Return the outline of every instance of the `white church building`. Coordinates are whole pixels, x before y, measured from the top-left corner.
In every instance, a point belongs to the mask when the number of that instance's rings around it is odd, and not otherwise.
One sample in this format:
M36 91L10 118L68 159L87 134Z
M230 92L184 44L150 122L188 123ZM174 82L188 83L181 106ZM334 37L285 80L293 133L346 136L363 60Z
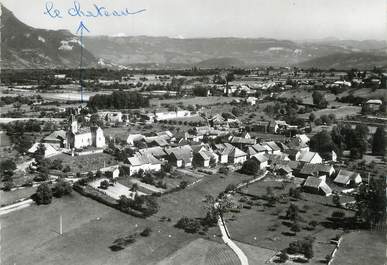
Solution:
M103 131L100 127L79 127L76 119L74 115L71 115L69 121L69 126L67 130L66 135L67 148L72 149L79 149L90 146L98 148L103 148L105 145L105 139Z

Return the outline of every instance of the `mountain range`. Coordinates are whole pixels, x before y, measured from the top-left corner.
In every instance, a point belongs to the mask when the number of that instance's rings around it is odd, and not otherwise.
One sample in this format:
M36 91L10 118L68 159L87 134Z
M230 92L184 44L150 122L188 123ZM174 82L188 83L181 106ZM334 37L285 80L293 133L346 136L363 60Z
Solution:
M382 67L387 66L387 45L385 41L368 40L364 41L329 39L301 41L282 40L263 38L200 38L184 39L164 37L136 36L119 37L105 36L86 36L84 40L83 64L87 67L149 67L184 68L196 66L202 68L254 67L261 66L294 66L344 69L349 68L367 68L375 66ZM78 37L66 30L49 30L33 28L18 20L11 11L2 6L1 23L1 67L6 68L74 68L79 67L81 45Z

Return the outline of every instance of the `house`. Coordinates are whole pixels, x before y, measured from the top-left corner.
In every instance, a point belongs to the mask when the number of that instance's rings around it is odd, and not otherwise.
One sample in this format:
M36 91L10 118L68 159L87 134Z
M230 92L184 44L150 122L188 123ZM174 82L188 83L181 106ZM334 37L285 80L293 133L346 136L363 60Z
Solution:
M255 97L249 97L246 99L246 103L253 106L257 104L256 103L258 99Z
M327 160L332 162L336 162L337 160L337 156L336 152L332 150L328 155L328 156Z
M154 113L154 119L158 121L165 120L175 119L180 118L189 117L191 116L191 112L186 110L176 110L178 111L164 112L158 112Z
M141 141L144 140L145 136L141 134L129 134L128 138L127 139L127 143L132 146L133 146L135 142Z
M160 161L151 155L136 155L132 157L129 157L128 159L129 171L129 175L132 176L132 175L137 173L141 170L145 172L149 171L156 172L157 172L161 170L161 161Z
M112 123L116 123L117 122L121 123L124 120L122 119L123 115L122 112L115 112L110 111L106 112L99 112L97 113L99 117L105 121Z
M209 167L211 163L217 163L218 161L218 156L214 153L212 151L208 146L202 145L195 145L197 146L192 146L193 152L193 160L195 165L198 166L205 167Z
M242 132L240 136L242 138L248 139L252 139L250 134L249 133L245 131L246 132Z
M338 172L338 173L335 179L334 178L334 183L345 186L355 186L361 183L362 181L361 175L359 173L342 169Z
M274 133L278 133L282 130L287 130L285 129L289 126L288 125L285 121L276 120L271 122L270 121L269 128L268 127L269 131L269 132Z
M152 136L150 137L146 137L144 138L145 142L149 148L150 147L156 146L165 147L169 145L169 143L167 141L168 137L166 136Z
M190 167L192 166L193 156L192 148L188 145L184 145L186 146L181 146L168 149L165 150L168 155L169 155L168 159L171 164L179 168L182 167Z
M291 177L292 175L293 170L287 165L276 164L272 166L271 167L273 172L274 172L279 175L284 176Z
M296 134L295 137L296 138L300 140L302 144L307 145L309 144L310 140L310 139L307 135L303 134Z
M247 154L238 148L236 147L234 147L232 151L229 153L228 158L229 163L238 164L243 164L247 159Z
M270 147L261 145L262 144L256 144L251 147L258 153L262 153L262 154L271 152L272 151Z
M252 155L251 159L255 159L257 162L259 166L259 169L264 169L268 167L268 162L269 160L267 156L263 154L257 154L253 156Z
M49 135L45 137L42 141L44 143L48 143L52 145L53 147L58 148L62 148L65 146L66 136L66 131L62 130L58 130L53 132Z
M269 160L269 164L276 164L277 162L291 160L289 159L287 154L279 153L281 154L272 154L268 153L270 154L265 154L265 155L268 159Z
M379 110L381 105L383 104L382 100L378 99L371 99L369 100L365 103L368 109L372 111L377 111Z
M335 172L335 168L334 170L333 166L326 164L311 164L307 163L303 165L299 173L300 176L306 178L310 176L322 176L331 177Z
M99 169L101 170L99 171L105 175L105 176L109 178L114 179L118 178L120 173L119 166L117 165L113 165L115 166L111 166Z
M289 150L289 147L283 143L281 142L275 142L278 147L280 148L281 152L286 152L284 151Z
M320 155L316 152L312 152L308 151L309 152L302 152L298 160L298 161L313 164L322 164L322 159Z
M249 146L249 148L248 146L246 150L245 150L248 157L248 158L252 158L253 156L258 154L257 152L253 147Z
M235 146L241 148L243 148L245 146L251 146L255 144L256 144L256 140L254 139L239 137L235 136L231 136L230 143Z
M105 147L105 139L103 131L100 127L90 127L78 128L78 124L76 119L74 115L70 115L69 124L66 134L66 147L70 149L80 149L86 147L92 146L97 148L101 148Z
M30 149L28 149L28 153L33 154L37 151L40 144L43 144L45 148L44 158L48 158L49 157L54 156L60 153L60 151L58 151L56 147L49 143L34 143Z
M301 155L301 151L297 149L288 149L284 151L284 153L288 154L289 159L293 160L294 161L298 161Z
M332 194L332 190L327 184L325 181L325 177L324 176L319 178L311 176L307 178L303 185L303 190L306 192L328 196Z
M166 159L167 158L167 154L164 150L164 149L159 146L154 146L156 147L152 147L141 149L138 150L138 153L142 155L151 155L158 159L158 160L162 161Z
M219 114L214 115L211 119L210 117L209 121L210 125L213 127L219 125L223 125L227 123L225 119Z
M223 143L225 144L217 144L213 147L215 147L215 152L218 156L218 160L220 162L218 163L225 164L229 162L229 155L234 148L235 147L228 143Z
M267 146L271 149L271 153L274 154L280 154L281 152L281 148L273 141L268 141L270 142L266 142L262 143L262 146Z
M287 143L287 145L289 149L298 150L302 152L306 152L309 151L309 147L307 143L304 142L304 141L297 137L292 137Z

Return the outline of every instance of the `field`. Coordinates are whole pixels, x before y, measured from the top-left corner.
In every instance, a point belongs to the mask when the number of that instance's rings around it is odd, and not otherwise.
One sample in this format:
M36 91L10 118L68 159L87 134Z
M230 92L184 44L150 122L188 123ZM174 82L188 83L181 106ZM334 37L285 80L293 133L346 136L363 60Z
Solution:
M268 249L255 246L239 242L235 242L241 249L245 254L249 260L249 264L260 265L265 265L269 259L275 255L275 251Z
M164 216L171 219L171 225L174 225L181 217L185 216L193 218L203 218L206 212L205 208L206 204L204 201L206 195L217 196L219 193L224 191L229 184L237 184L252 177L233 172L226 175L217 174L204 177L201 181L189 187L184 190L164 195L158 199L160 210L156 215L151 217L151 219L157 219Z
M81 156L77 156L71 157L73 156L65 154L61 154L48 158L51 160L58 159L62 160L63 167L70 166L72 172L86 172L113 165L117 165L118 163L113 156L105 153L98 153L100 154L85 155Z
M33 205L24 209L5 215L1 216L2 232L2 247L1 256L2 264L45 264L49 265L56 264L60 265L75 264L89 265L100 264L134 264L138 265L155 264L164 258L170 255L180 248L188 244L198 237L186 233L158 222L154 222L130 216L92 200L84 197L74 192L70 197L55 199L50 205L42 206ZM138 237L135 243L118 252L114 252L109 248L116 239L136 232L140 232L147 226L151 226L153 231L150 237ZM59 215L63 215L63 235L59 236Z
M328 109L330 108L314 111L313 113L315 114L316 118L321 116L324 115L335 114L336 116L336 118L341 119L346 117L347 116L352 116L360 113L361 109L361 107L355 106L343 106L333 109ZM310 113L305 113L307 114L301 114L300 117L303 118L307 119L309 117Z
M241 264L236 254L228 247L224 244L219 243L203 239L197 239L174 253L157 264L158 265L175 265L179 264L190 265L236 265Z
M237 202L243 197L253 203L251 209L242 208L239 213L229 213L227 216L227 226L233 240L264 248L270 249L274 251L278 251L288 247L289 243L307 236L311 236L316 238L314 245L314 256L310 264L318 264L334 249L334 245L330 244L329 241L342 231L340 227L336 228L330 217L332 213L339 209L323 205L316 200L312 201L307 193L301 200L278 202L274 207L270 207L265 200L259 199L249 199L238 194L234 196ZM301 230L294 235L290 234L289 227L291 223L285 216L290 203L297 205L301 212L302 219L300 222ZM280 183L276 184L272 181L266 182L264 181L251 184L248 189L249 194L265 195L267 187L272 187L275 194L287 193L287 190L280 190ZM317 226L311 230L306 229L308 223L313 220L317 222ZM351 211L340 210L348 216L354 215ZM247 205L245 202L240 205Z
M179 99L162 99L164 100L156 99L151 99L150 103L152 104L150 105L154 105L158 106L162 104L170 104L177 105L182 104L186 106L189 105L194 105L198 104L203 105L211 105L219 103L229 103L236 98L232 97L228 97L214 96L212 97L194 97Z
M377 265L386 264L386 245L385 232L356 231L344 235L343 240L338 250L332 263L332 265L361 265L365 264L372 265Z

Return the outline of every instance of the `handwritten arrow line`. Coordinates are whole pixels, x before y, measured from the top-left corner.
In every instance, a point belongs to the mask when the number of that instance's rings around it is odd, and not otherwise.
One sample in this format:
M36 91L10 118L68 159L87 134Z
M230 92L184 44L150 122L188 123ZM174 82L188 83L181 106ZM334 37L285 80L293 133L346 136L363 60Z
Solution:
M83 87L82 83L83 60L83 47L84 49L83 40L83 34L84 30L88 32L90 32L88 28L84 25L83 21L81 21L78 28L76 32L76 34L79 34L80 32L80 42L81 48L80 65L80 75L79 80L81 96L81 103L83 103Z

